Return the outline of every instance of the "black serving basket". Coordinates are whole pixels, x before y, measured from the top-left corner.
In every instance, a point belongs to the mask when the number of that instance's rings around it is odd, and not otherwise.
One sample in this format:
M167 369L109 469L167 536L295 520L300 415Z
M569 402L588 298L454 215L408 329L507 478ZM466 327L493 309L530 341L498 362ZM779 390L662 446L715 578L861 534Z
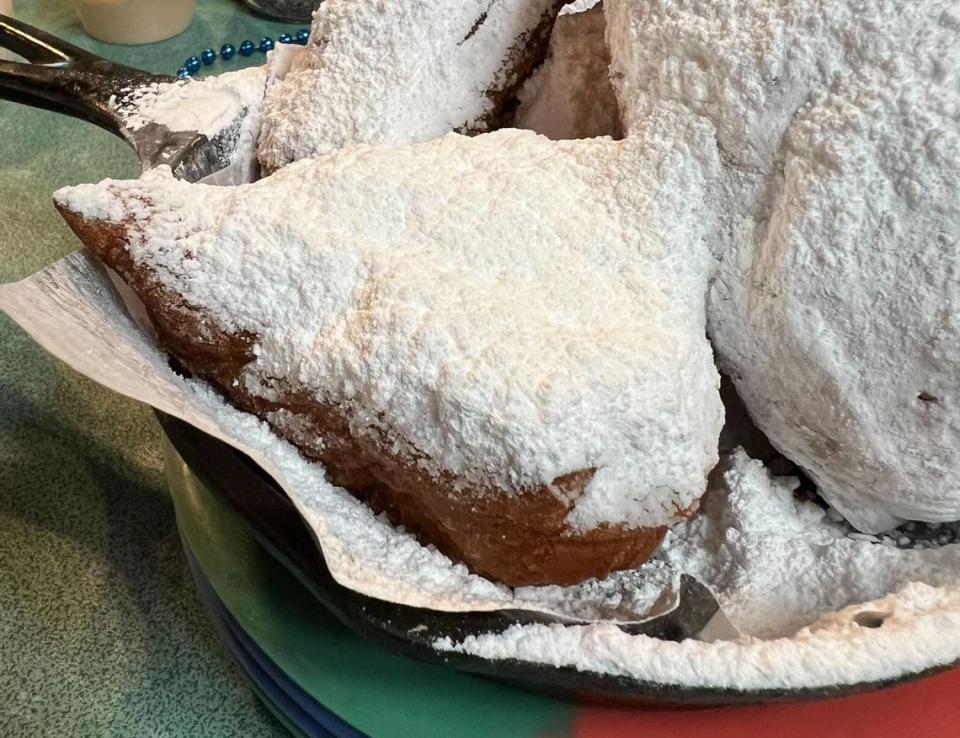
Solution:
M323 604L355 633L392 651L428 662L444 664L462 671L488 677L544 693L606 704L665 708L702 707L800 701L845 696L903 683L951 668L942 666L885 680L819 688L752 690L695 687L659 683L514 660L492 660L467 654L439 651L432 646L435 639L446 636L457 642L468 636L502 631L518 622L527 622L526 616L509 612L443 612L391 603L365 596L335 582L306 523L280 487L244 454L182 421L158 412L158 421L171 444L200 481L248 523L260 545L294 575Z

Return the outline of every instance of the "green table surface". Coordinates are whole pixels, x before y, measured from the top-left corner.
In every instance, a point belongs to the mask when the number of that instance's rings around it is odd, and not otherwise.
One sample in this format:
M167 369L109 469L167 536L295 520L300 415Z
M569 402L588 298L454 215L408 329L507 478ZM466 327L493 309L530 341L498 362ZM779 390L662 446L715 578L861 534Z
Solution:
M283 729L253 695L203 615L183 556L162 471L157 426L147 409L83 379L51 357L0 312L0 736L281 736ZM59 115L0 101L0 282L22 278L76 249L78 244L53 209L50 194L61 185L137 174L137 161L124 143L94 126ZM68 0L15 0L15 16L105 57L156 72L172 73L186 57L203 48L296 29L255 17L233 0L200 0L193 24L181 36L149 46L125 47L99 43L83 34ZM239 57L228 63L218 62L212 72L240 67ZM263 61L258 54L245 63Z

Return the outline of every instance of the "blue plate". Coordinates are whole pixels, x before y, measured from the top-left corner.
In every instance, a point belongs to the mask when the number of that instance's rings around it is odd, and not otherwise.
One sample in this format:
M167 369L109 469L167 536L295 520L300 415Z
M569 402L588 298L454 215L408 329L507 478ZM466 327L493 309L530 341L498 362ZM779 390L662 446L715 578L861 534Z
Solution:
M230 613L211 586L186 540L182 538L184 551L202 603L220 638L254 686L262 700L291 732L307 738L366 738L363 734L338 717L293 682L259 647Z

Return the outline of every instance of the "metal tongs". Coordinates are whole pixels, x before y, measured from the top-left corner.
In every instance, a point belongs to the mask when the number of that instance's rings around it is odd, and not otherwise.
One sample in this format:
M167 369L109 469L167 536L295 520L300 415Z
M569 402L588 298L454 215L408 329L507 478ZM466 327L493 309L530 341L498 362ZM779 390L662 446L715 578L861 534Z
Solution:
M143 89L163 83L177 82L172 76L154 74L104 59L8 16L0 15L0 46L24 58L26 62L0 61L0 98L68 115L91 122L121 137L135 150L144 171L159 165L168 164L176 177L193 182L209 177L225 167L236 145L239 121L227 126L210 140L206 135L195 131L173 131L161 124L150 122L133 130L125 126L120 111L141 94Z

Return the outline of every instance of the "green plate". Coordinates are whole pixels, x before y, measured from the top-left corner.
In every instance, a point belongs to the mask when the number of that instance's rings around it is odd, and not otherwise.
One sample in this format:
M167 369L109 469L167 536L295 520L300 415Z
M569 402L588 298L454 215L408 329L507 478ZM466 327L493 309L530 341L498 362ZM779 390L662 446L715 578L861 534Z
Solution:
M235 511L197 479L164 436L163 451L179 528L215 592L238 623L291 680L341 718L370 736L448 736L469 737L569 735L576 707L569 703L516 689L439 666L397 656L353 634L330 613L290 573L258 544L249 526Z

